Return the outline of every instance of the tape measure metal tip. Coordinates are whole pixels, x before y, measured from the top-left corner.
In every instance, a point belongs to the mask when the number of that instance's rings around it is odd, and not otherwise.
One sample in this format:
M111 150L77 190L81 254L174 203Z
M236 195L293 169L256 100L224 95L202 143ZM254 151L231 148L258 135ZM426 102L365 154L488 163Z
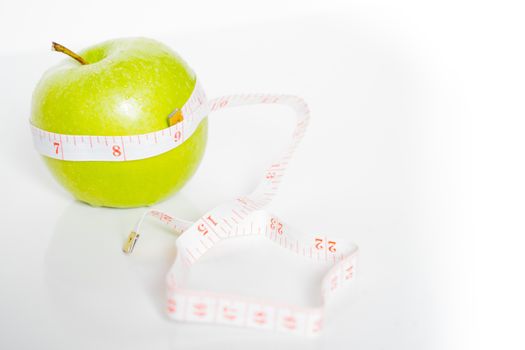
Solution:
M184 120L184 117L181 110L179 109L175 109L168 117L168 123L170 127Z
M132 231L129 236L122 249L124 253L129 254L131 254L133 251L137 241L140 236L140 234L134 231Z

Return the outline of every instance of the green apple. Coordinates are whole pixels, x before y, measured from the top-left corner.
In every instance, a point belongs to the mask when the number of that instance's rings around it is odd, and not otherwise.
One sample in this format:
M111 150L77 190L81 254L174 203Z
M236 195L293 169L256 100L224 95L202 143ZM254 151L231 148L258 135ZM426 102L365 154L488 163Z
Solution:
M52 132L66 134L116 136L141 134L160 130L168 127L168 116L176 108L182 107L193 91L196 81L195 74L179 56L163 44L147 38L126 38L107 41L83 50L77 55L69 51L71 56L45 73L34 90L32 102L31 121L36 127ZM178 147L160 155L142 160L118 162L66 161L44 157L45 163L57 180L79 200L95 206L124 207L148 206L164 199L179 190L195 172L203 156L207 139L207 117L201 123L193 135Z

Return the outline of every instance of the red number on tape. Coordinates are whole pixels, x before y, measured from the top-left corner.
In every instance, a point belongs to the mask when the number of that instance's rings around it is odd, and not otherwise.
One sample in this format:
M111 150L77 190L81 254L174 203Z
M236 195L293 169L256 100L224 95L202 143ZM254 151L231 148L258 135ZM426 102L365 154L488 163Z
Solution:
M59 142L54 142L53 144L55 148L55 154L57 154L58 156L60 144Z
M207 305L203 303L198 303L193 305L193 314L197 316L205 316L207 313Z
M270 223L270 228L273 230L277 230L278 235L283 233L283 224L274 218L271 218Z
M353 266L351 266L345 269L346 272L345 279L347 279L347 280L351 278L352 278L353 274Z
M336 247L335 249L336 242L334 241L328 241L328 250L333 253L337 252L336 251Z
M117 145L114 145L112 148L112 152L113 156L117 157L121 156L122 152L121 154L121 147Z
M228 103L228 101L226 100L222 100L217 102L212 106L212 110L214 110L218 108L222 108L226 106Z
M218 224L211 216L210 214L207 218L214 226L217 226Z
M177 312L176 311L176 301L172 299L169 299L168 302L168 312L171 313Z
M254 322L261 325L267 323L266 314L266 313L262 311L257 311L259 312L255 312L254 317Z
M276 176L276 172L270 171L269 171L266 176L267 179L272 179Z
M174 141L177 142L181 140L182 135L181 131L176 131L174 134Z
M208 229L206 228L204 224L199 224L197 228L200 233L204 236L205 235L208 233Z
M321 238L315 238L315 248L319 250L323 249L323 244L322 246L323 239Z
M284 326L289 329L295 329L296 327L296 321L295 317L291 316L288 316L284 318Z
M232 321L236 319L237 317L236 312L237 314L237 310L235 308L231 308L231 307L226 306L223 308L223 312L224 318L225 318Z

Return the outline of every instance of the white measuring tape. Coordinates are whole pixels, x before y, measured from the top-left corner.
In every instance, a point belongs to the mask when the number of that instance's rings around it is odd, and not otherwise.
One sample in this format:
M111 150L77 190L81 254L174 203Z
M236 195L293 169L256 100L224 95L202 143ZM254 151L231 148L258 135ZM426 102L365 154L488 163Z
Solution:
M262 210L276 194L282 178L294 151L304 134L309 120L309 110L304 101L298 97L287 95L234 95L207 100L202 87L197 83L191 96L184 106L171 114L183 120L163 130L146 134L126 136L96 136L56 134L31 126L35 147L43 156L70 161L125 161L142 159L155 156L177 147L191 136L199 124L210 112L229 107L257 104L280 104L292 107L296 113L297 121L291 143L282 156L272 163L265 173L257 188L250 194L227 202L213 209L193 223L154 209L146 211L129 237L124 247L124 252L131 253L137 241L143 220L148 216L158 219L180 235L176 241L177 253L175 260L167 276L167 314L174 320L230 325L310 335L318 334L322 329L324 305L333 292L354 279L358 252L356 245L325 236L307 236L299 234L276 217ZM220 294L186 288L191 265L221 240L248 235L264 237L293 253L320 263L331 265L319 285L324 304L311 308L282 304L246 297Z

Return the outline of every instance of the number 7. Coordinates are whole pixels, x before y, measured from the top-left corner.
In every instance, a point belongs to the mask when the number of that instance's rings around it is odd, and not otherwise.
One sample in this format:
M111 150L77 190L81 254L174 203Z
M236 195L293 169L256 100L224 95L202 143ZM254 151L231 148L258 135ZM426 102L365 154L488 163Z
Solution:
M55 154L57 154L58 156L60 144L59 142L54 142L53 144L55 148Z

